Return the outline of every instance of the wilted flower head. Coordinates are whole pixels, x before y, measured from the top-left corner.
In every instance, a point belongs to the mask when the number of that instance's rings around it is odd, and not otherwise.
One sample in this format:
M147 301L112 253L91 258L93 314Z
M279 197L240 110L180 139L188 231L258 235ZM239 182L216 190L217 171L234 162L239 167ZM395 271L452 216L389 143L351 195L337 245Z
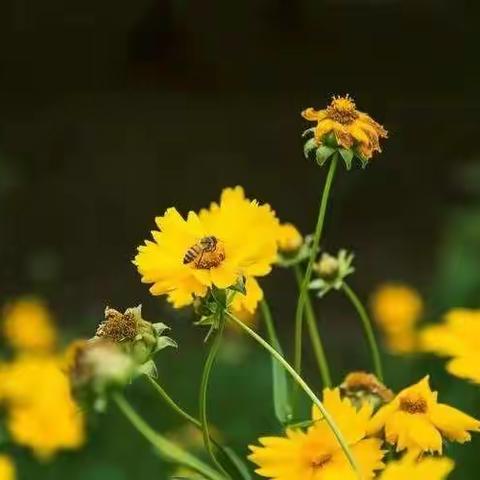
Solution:
M381 404L390 402L394 397L393 392L384 385L374 374L359 371L349 373L345 378L343 382L340 386L340 390L343 396L347 397L355 404L360 406L367 402L373 403L371 405L377 406Z
M317 126L306 131L313 131L314 137L305 143L305 152L307 156L311 150L316 150L317 161L321 166L334 153L338 151L344 160L348 169L350 169L353 157L359 157L364 167L375 151L381 152L380 138L387 138L388 132L378 123L365 113L358 111L352 98L347 95L345 97L333 96L330 104L326 109L317 111L312 108L308 108L302 112L302 116L309 121L317 121Z
M157 323L153 324L143 319L140 306L129 308L122 313L108 306L105 310L105 320L98 326L95 337L109 341L120 346L127 354L131 355L136 364L142 364L151 359L155 352L168 346L176 346L175 342L168 337L162 336L163 332L169 329L164 323Z
M451 374L471 381L480 384L480 310L458 309L453 309L446 314L443 323L439 325L434 325L426 327L420 334L420 342L422 350L435 353L441 356L451 357L451 359L447 364L447 369Z
M340 250L337 256L335 257L327 253L323 253L318 261L314 264L313 268L318 277L318 278L311 282L309 288L314 290L318 290L318 295L323 296L332 289L338 290L342 288L343 283L346 277L353 273L355 270L352 264L353 263L354 255L344 250Z
M37 298L31 298L25 297L6 305L3 314L3 333L6 339L11 346L18 350L34 352L50 352L55 346L57 337L55 328L52 320L52 316L44 302Z
M474 418L446 404L442 404L437 401L438 393L431 390L428 376L416 384L401 391L392 402L382 407L373 417L369 429L369 433L374 434L384 430L386 440L396 446L397 451L408 450L419 454L423 452L442 453L442 436L451 441L463 443L471 439L470 431L480 431L480 422Z
M278 221L269 205L247 199L241 187L223 189L219 205L213 202L209 209L202 210L199 215L191 211L185 220L174 208L168 209L163 216L155 218L159 231L151 232L155 241L146 241L145 245L139 247L134 263L142 277L142 282L153 284L149 291L154 295L167 295L170 302L177 308L191 304L195 297L205 297L210 288L226 289L236 284L240 278L263 276L269 273L277 255L277 243Z

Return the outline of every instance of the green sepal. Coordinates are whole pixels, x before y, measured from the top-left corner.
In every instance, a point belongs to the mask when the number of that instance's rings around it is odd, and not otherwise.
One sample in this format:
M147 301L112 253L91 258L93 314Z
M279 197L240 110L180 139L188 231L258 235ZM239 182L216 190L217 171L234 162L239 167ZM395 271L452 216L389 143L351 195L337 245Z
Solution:
M322 138L322 143L327 146L336 150L339 146L336 136L334 132L331 132L327 134Z
M241 276L242 277L239 277L236 283L230 287L229 286L229 290L240 293L244 295L246 295L246 288L245 281L245 277Z
M346 166L347 170L350 170L352 165L352 161L354 156L354 152L350 149L342 148L338 149L338 150L344 161Z
M361 161L361 165L364 170L370 161L365 157L357 150L354 152L356 157Z
M323 166L327 160L331 157L336 150L335 148L330 147L326 145L322 145L317 148L316 153L316 161L319 166Z
M315 138L310 138L312 139L307 140L304 145L304 157L308 159L310 153L318 147L318 146L317 142Z
M158 378L158 373L156 365L154 361L150 360L137 367L136 370L137 375L144 375L150 377L154 379Z
M302 134L303 139L304 138L308 136L315 131L315 127L311 127L313 128L306 129Z

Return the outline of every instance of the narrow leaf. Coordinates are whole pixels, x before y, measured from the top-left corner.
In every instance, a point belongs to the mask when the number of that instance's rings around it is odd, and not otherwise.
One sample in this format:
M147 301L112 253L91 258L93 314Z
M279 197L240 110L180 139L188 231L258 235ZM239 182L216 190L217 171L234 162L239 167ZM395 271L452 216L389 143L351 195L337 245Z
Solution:
M223 447L222 451L230 460L236 467L241 476L243 480L252 480L252 477L248 468L245 463L237 454L234 450L228 447Z

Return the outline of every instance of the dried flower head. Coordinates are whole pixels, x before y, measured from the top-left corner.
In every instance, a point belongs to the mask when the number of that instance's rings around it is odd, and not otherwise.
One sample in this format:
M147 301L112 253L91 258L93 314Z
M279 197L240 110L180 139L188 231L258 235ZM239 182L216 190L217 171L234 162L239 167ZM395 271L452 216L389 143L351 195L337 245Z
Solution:
M311 150L316 150L316 161L321 165L333 154L338 151L344 160L349 170L354 156L358 157L364 167L375 151L381 152L380 138L388 138L388 132L367 114L357 110L355 103L350 95L343 96L333 96L330 104L326 109L318 111L310 107L302 112L302 116L309 121L316 121L317 125L305 132L313 132L314 137L305 143L305 152L307 156Z

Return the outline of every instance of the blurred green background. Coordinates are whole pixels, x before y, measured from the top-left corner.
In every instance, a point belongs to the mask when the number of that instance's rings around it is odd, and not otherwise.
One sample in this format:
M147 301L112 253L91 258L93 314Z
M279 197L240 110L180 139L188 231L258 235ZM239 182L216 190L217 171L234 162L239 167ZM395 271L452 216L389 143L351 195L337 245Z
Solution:
M195 413L201 365L205 352L202 331L193 328L191 311L172 312L164 300L150 297L129 260L153 226L153 218L173 204L184 212L208 205L226 185L242 184L249 195L270 203L282 220L295 222L305 234L311 231L325 172L303 159L300 133L306 127L298 112L309 106L322 107L332 94L351 93L360 110L369 112L391 132L382 154L366 169L338 175L324 239L327 249L348 248L356 252L355 286L365 299L376 285L386 280L407 281L425 294L428 320L436 320L449 306L480 306L480 169L477 146L480 67L475 60L478 20L469 2L441 0L283 0L210 1L166 0L116 1L4 0L0 6L0 298L2 302L26 292L46 297L67 337L91 336L106 304L122 309L142 302L146 319L169 322L180 349L163 353L158 361L161 380L188 410ZM20 480L111 480L167 478L170 470L114 410L92 421L89 444L82 452L59 455L53 464L39 465L24 452L16 451L20 464ZM215 373L211 391L211 417L230 443L242 454L257 435L277 431L270 398L270 368L268 358L243 339L236 352L226 349ZM337 380L351 368L368 368L368 360L356 318L344 300L332 294L321 307L321 324ZM441 360L425 359L388 359L387 377L394 388L413 382L428 372L445 400L480 416L480 391L444 374ZM295 284L288 271L277 271L263 281L287 352L292 341ZM140 381L127 392L135 405L163 432L182 426ZM478 438L470 446L450 449L458 464L453 480L471 479L478 469ZM307 378L320 389L312 357L306 354Z

